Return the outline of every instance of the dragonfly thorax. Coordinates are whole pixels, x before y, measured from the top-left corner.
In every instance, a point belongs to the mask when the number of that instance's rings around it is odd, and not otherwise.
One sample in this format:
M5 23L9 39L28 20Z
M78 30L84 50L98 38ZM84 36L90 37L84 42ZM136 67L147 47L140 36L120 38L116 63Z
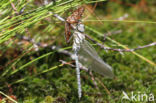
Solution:
M85 40L85 35L80 32L79 32L75 30L73 34L74 38L73 41L74 39L73 44L73 50L76 50L80 48L80 44Z

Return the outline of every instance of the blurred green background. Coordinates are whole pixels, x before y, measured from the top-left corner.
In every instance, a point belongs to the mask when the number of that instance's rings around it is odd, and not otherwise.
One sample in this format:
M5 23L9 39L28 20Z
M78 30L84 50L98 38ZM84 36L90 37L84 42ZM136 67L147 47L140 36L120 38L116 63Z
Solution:
M47 4L42 0L6 0L0 2L0 77L0 91L13 98L19 102L24 103L74 103L78 102L83 103L121 103L123 95L122 92L125 91L130 96L132 91L138 94L138 92L148 94L153 93L156 97L156 50L155 46L150 47L138 50L134 52L120 52L108 50L104 50L98 46L94 45L98 53L103 60L113 67L115 78L113 79L106 78L94 72L92 73L96 79L98 89L96 88L88 72L81 70L81 78L83 95L80 101L78 98L77 89L77 83L75 67L68 65L69 64L76 65L70 56L56 50L53 50L49 47L54 46L67 50L67 52L72 52L72 43L66 44L64 36L64 23L60 21L52 15L52 12L59 14L61 17L66 18L75 10L77 6L84 6L86 9L82 18L82 20L86 27L85 33L91 36L93 39L107 47L124 49L123 46L130 48L137 48L135 47L146 45L156 41L156 28L155 30L156 22L156 0L110 0L106 1L98 0L97 1L93 0L48 0ZM4 101L12 103L8 98L1 94L0 95L0 102ZM46 47L38 47L38 51L33 44L34 42L43 45L49 45ZM104 34L109 34L110 36L104 40ZM27 41L22 39L23 35L29 38ZM133 103L142 103L147 101L136 101ZM60 60L66 61L68 64L63 64ZM125 103L132 103L133 101L126 100ZM25 10L20 15L21 10ZM92 44L94 43L87 39Z

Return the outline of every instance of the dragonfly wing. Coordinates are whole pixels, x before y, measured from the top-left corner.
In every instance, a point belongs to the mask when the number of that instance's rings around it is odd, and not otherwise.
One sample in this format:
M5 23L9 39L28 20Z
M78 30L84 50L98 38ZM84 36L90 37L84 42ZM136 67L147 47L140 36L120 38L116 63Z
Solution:
M79 57L79 59L80 63L81 63L85 66L94 71L99 73L100 74L104 75L102 76L106 76L112 78L114 77L112 76L114 76L112 71L112 67L105 63L98 55L95 49L85 40L83 40L83 41L80 45L80 49L78 53Z

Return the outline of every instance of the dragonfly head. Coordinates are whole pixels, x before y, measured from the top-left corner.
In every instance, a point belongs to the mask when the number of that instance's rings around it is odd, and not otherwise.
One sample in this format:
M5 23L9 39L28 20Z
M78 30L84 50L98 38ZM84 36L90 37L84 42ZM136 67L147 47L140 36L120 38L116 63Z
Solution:
M80 23L78 23L77 28L78 31L83 33L85 31L85 27L84 24Z

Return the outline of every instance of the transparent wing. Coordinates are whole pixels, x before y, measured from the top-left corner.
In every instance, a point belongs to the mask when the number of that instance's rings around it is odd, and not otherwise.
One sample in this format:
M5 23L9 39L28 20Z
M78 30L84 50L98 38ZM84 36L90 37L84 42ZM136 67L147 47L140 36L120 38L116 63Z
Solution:
M112 71L112 67L105 63L98 55L94 48L85 40L84 39L80 46L80 51L79 49L78 55L80 63L92 70L101 74L108 77L112 78L114 76Z

